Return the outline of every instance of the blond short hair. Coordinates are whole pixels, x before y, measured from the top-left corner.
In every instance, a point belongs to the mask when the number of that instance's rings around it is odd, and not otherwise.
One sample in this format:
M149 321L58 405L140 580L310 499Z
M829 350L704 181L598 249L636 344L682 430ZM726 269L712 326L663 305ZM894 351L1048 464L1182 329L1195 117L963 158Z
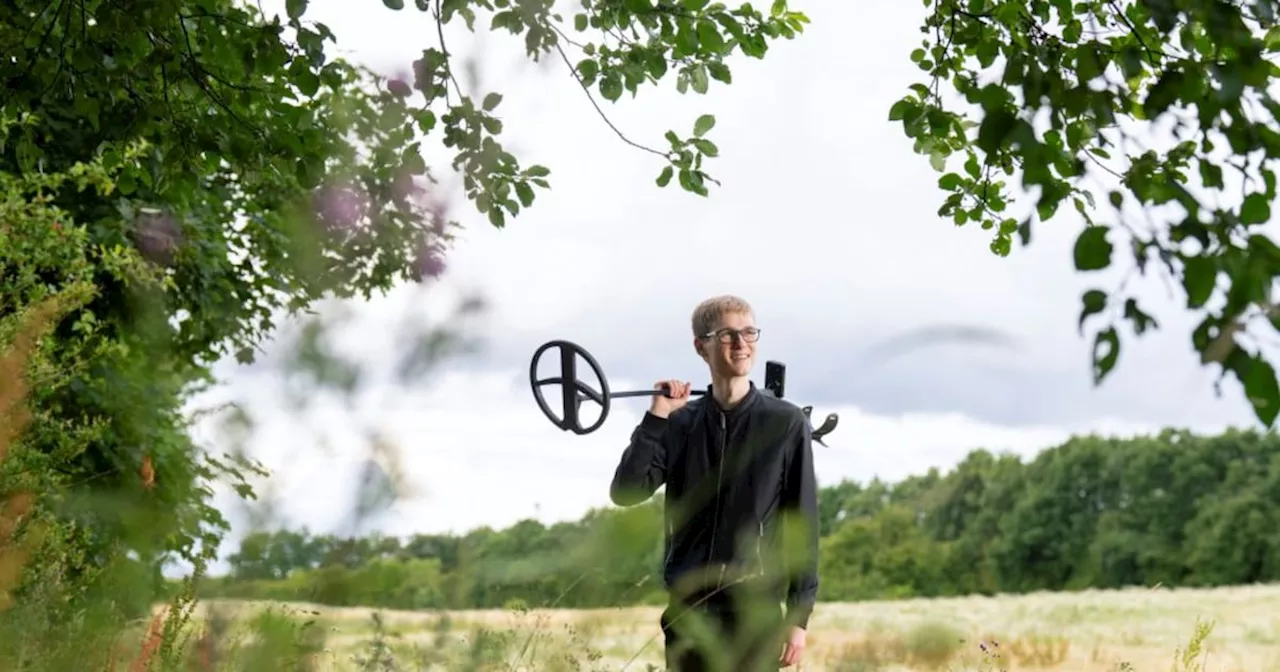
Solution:
M700 338L705 336L716 328L725 315L737 313L742 313L754 316L754 312L749 303L740 297L729 295L723 295L704 300L694 310L691 321L694 336Z

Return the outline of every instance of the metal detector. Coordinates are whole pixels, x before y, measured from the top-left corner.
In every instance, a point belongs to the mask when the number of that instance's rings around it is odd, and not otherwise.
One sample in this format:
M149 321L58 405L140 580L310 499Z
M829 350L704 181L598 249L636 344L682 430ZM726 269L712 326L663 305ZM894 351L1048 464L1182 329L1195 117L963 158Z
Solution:
M593 432L603 425L608 416L613 399L647 397L666 393L661 389L611 391L602 368L593 356L581 346L566 340L552 340L542 345L535 351L531 361L529 378L535 401L546 417L561 430L583 435ZM766 361L764 391L780 399L784 397L786 364L775 361ZM560 364L558 376L538 379L538 370L541 359L554 349L558 350ZM583 426L580 413L582 401L590 400L601 406L601 415L591 426ZM832 432L838 424L838 415L833 413L828 415L822 425L814 430L810 424L812 438L825 447L822 438ZM562 413L557 416L543 393L543 387L560 385L560 402ZM597 380L597 388L578 378L578 358L584 361ZM706 389L693 389L690 394L696 396L706 395ZM801 408L808 421L812 410L810 405Z

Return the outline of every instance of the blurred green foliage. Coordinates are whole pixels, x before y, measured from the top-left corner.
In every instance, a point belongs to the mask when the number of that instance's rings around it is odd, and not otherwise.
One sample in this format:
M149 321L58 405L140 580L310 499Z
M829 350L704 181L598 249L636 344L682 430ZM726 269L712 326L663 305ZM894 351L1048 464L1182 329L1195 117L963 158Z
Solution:
M321 300L363 298L439 276L456 225L422 153L425 141L447 147L467 200L495 226L503 226L549 186L549 168L523 165L501 145L500 92L463 93L455 75L466 66L443 43L445 23L468 25L487 14L491 30L523 36L531 61L553 53L569 64L569 47L584 52L570 70L594 105L596 93L609 101L674 72L678 89L706 93L709 79L729 83L732 53L762 58L772 40L794 37L806 20L779 0L768 13L701 2L668 9L615 0L584 4L571 20L574 30L600 32L596 40L568 40L568 23L550 7L485 0L416 3L442 27L412 66L413 81L388 79L333 55L334 31L307 18L307 0L287 0L279 18L235 0L17 0L0 6L0 362L0 668L42 670L186 665L217 666L201 659L216 622L192 628L194 589L229 525L211 501L216 484L227 482L245 499L265 474L251 460L212 456L192 441L189 401L213 382L212 365L232 358L250 364L283 322L308 312ZM289 615L254 620L235 669L306 669L318 640ZM652 151L687 191L706 194L703 160L718 153L708 136L715 119L697 118L691 139L669 133L670 151ZM328 368L303 335L286 372L295 383L350 392L363 381L358 370ZM400 381L423 375L430 361L458 352L449 331L427 329L401 363ZM172 565L188 569L187 578L175 587L162 577Z

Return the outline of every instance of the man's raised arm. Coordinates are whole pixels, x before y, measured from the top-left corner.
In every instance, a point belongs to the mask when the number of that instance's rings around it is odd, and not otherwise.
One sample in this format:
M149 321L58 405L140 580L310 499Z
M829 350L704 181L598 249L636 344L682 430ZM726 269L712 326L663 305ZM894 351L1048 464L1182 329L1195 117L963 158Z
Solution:
M633 432L629 445L623 454L614 476L610 490L610 496L613 503L620 506L633 506L648 500L665 481L666 475L668 419L646 412L642 420Z

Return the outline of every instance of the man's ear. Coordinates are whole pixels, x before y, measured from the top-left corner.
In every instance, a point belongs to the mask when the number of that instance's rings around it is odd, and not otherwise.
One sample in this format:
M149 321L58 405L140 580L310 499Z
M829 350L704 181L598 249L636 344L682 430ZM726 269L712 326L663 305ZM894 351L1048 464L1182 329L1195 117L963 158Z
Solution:
M702 340L695 337L693 340L693 343L695 351L704 361L707 361L707 356L702 349Z

